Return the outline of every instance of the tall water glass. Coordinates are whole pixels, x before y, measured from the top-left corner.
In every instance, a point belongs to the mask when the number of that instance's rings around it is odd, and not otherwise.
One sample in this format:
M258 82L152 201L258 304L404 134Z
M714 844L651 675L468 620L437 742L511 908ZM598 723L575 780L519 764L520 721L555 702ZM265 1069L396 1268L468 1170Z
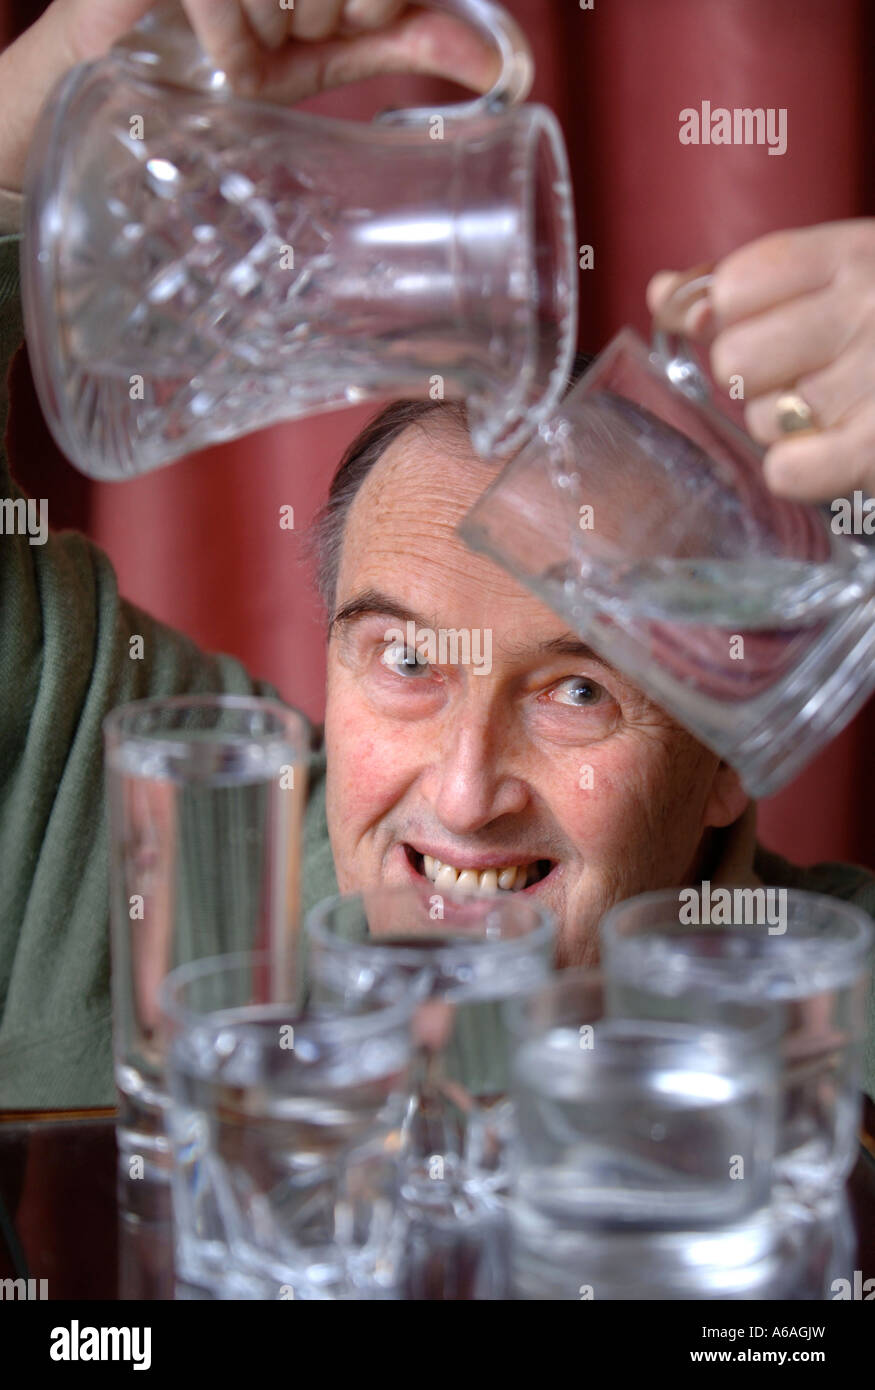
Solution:
M403 1230L399 1212L397 1159L411 1041L412 999L402 997L387 1004L373 996L328 1008L308 1009L297 970L278 980L270 952L248 952L196 962L173 970L160 989L167 1038L177 1275L189 1291L220 1299L285 1299L390 1298L396 1295Z
M278 703L258 697L198 695L143 700L117 708L104 721L109 822L115 1074L120 1096L119 1140L122 1147L146 1155L158 1175L166 1154L164 1052L156 993L161 980L175 966L218 953L260 947L270 952L277 978L283 980L294 951L298 924L301 839L311 733L304 717Z
M706 884L701 892L666 890L642 895L618 904L604 918L600 926L603 968L616 994L632 1005L642 990L670 1001L690 990L706 993L715 1008L730 1000L773 1000L783 1006L781 1117L775 1177L784 1196L816 1211L834 1202L856 1159L863 1045L867 1024L867 1002L873 931L871 920L857 907L840 899L793 889L712 889Z

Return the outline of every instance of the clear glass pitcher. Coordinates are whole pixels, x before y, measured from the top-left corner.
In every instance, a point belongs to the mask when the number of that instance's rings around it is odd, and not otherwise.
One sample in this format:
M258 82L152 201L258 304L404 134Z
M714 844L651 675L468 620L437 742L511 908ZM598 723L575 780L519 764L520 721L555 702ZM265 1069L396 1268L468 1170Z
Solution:
M657 327L650 348L628 327L602 352L537 435L487 490L458 528L466 542L499 562L559 614L598 652L738 770L750 795L768 796L789 781L851 719L875 687L875 549L860 539L834 533L830 511L777 497L765 485L760 447L716 405L711 384L690 344ZM708 285L693 284L677 293L700 293ZM664 307L665 316L678 318L676 304Z
M72 69L48 102L33 142L27 169L22 291L33 374L46 419L61 449L83 472L99 478L123 478L163 465L204 446L283 420L380 397L466 397L474 446L482 454L511 451L550 413L563 388L576 337L576 256L572 197L564 141L555 116L542 105L521 105L532 82L528 44L509 14L485 0L433 0L433 6L465 17L493 39L502 57L501 75L487 96L448 108L389 111L370 124L337 120L236 96L200 48L179 4L160 5L105 57Z

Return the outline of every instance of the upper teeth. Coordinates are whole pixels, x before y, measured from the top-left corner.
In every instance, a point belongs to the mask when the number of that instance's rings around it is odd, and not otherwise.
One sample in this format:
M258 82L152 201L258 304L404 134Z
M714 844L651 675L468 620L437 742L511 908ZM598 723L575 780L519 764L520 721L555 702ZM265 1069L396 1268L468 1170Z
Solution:
M473 869L461 870L428 855L424 855L424 873L439 887L490 893L500 890L519 891L528 884L530 867L534 871L535 866L510 865L499 869L490 869L480 872Z

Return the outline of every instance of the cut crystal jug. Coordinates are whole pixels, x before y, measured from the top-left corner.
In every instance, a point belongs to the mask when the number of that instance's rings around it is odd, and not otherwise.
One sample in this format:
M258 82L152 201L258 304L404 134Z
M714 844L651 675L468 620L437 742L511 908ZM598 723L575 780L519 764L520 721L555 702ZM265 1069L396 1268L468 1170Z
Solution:
M161 5L104 57L72 69L49 100L33 143L27 173L22 278L25 319L34 378L46 419L60 448L83 471L98 478L123 479L282 420L382 397L465 397L474 447L483 454L510 452L549 414L564 385L576 337L576 255L571 192L564 142L555 116L542 105L521 105L532 81L531 54L512 17L485 0L434 0L433 6L468 19L493 39L502 57L501 75L486 97L441 109L388 111L370 124L333 119L237 96L202 51L178 4Z

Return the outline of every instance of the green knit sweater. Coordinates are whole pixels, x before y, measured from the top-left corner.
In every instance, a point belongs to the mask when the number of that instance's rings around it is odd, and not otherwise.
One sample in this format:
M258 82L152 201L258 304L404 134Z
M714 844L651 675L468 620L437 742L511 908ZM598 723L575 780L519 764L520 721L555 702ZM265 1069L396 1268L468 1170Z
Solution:
M0 1109L81 1107L114 1104L109 978L107 818L104 798L101 723L115 705L146 696L201 692L277 694L270 685L253 680L233 657L202 653L192 641L120 598L109 558L78 533L51 532L45 545L31 545L26 535L0 534ZM302 874L302 910L338 890L325 816L325 766L320 727L311 728L314 753L305 823ZM875 877L859 867L828 863L804 870L758 847L753 868L768 885L805 888L854 901L875 917ZM10 477L3 444L8 406L6 380L9 363L23 336L19 293L18 236L0 236L0 500L24 496ZM867 1090L875 1098L875 1026L869 1026L865 1068ZM145 660L129 660L129 637L135 632L144 636Z

